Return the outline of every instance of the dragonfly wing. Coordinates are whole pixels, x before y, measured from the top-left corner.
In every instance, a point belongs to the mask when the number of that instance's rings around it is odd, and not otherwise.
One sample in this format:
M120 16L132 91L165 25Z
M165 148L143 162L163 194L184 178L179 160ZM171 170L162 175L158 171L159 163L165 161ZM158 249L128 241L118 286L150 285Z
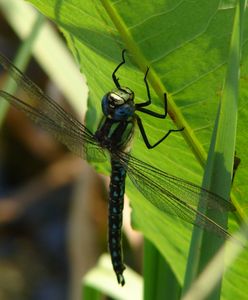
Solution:
M63 118L61 114L59 118L55 116L58 114L58 110L55 109L53 117L50 117L50 114L47 113L46 106L37 108L32 106L26 102L23 101L4 91L0 91L0 97L4 98L7 101L12 105L19 110L23 112L35 123L40 127L51 133L57 140L65 145L70 151L79 156L83 158L87 158L88 156L89 144L91 149L95 149L94 153L101 161L106 159L104 151L102 150L94 139L94 136L90 133L86 127L71 116L70 118ZM63 111L63 116L67 113L60 107L59 107L61 111ZM80 126L76 125L80 123Z
M84 143L84 151L86 155L85 156L86 160L90 163L103 163L109 160L108 155L105 150L101 148L98 144L86 143Z
M26 92L32 100L28 102L24 99L23 102L30 104L38 110L42 110L47 116L58 121L60 120L62 121L69 120L71 123L76 124L76 127L80 128L81 123L77 120L70 114L64 111L62 107L61 107L47 95L45 95L43 91L30 79L24 74L15 66L4 56L0 52L0 64L5 68L8 73L16 82L19 88L20 88Z
M230 202L225 200L217 195L205 190L200 187L182 179L175 177L144 162L132 156L125 153L122 153L119 157L126 169L129 177L138 190L156 207L160 210L170 215L176 216L185 221L215 233L220 236L229 237L230 235L227 231L215 222L197 210L200 198L200 196L204 205L211 209L216 209L220 211L227 211L235 209Z
M106 159L103 151L95 140L93 134L71 114L66 111L48 96L44 94L42 90L30 79L8 60L5 56L0 53L0 64L8 71L10 76L17 82L18 87L25 91L28 96L25 100L20 100L1 90L1 96L17 108L25 112L28 116L30 118L40 126L53 134L57 139L68 147L75 154L85 158L90 156L93 161L105 161Z

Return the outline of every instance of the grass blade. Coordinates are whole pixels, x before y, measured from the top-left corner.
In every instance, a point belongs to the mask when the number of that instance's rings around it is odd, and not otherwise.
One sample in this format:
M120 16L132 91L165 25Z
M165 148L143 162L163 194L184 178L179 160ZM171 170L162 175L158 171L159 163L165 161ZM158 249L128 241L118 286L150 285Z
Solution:
M239 73L239 69L241 48L242 20L244 13L245 1L238 1L235 14L229 54L229 57L226 76L221 99L211 143L203 184L204 187L220 195L224 198L229 199L232 180L232 176L235 148L237 120ZM185 279L184 292L186 291L198 274L202 272L206 265L222 244L223 240L215 236L208 233L202 233L199 229L195 229L193 235ZM207 211L207 215L213 219L219 224L225 228L227 224L227 216L218 212ZM220 281L208 299L219 299L221 290L221 279Z

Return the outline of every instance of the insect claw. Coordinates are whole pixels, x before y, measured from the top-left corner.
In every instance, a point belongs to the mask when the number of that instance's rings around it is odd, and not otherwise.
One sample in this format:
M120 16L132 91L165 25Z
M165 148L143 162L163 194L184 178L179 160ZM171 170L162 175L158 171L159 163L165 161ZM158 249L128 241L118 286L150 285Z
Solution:
M125 281L124 276L120 273L115 274L117 275L117 279L119 284L121 284L121 286L124 286L125 285Z

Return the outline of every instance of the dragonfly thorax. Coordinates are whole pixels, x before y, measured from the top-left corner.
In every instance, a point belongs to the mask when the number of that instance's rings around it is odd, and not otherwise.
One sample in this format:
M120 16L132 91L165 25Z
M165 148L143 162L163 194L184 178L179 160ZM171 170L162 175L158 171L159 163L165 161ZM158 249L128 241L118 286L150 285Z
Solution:
M103 98L102 101L102 110L105 116L111 119L113 119L117 121L125 120L132 116L133 115L135 110L134 99L134 92L128 88L126 87L122 87L120 88L114 89L106 94Z

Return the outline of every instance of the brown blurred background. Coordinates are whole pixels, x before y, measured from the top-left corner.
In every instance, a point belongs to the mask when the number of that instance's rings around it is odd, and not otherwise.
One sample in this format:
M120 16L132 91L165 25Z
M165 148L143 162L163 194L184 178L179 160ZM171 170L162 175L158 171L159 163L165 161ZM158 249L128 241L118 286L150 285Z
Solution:
M48 134L36 126L17 110L10 108L0 132L0 299L9 300L36 299L40 300L47 299L59 300L68 299L80 299L80 283L83 275L94 266L100 254L107 251L107 218L108 180L102 176L96 174L90 166L81 159L71 154ZM46 76L33 59L26 73L35 82L48 94L67 110L71 109L54 85ZM0 51L12 60L19 46L20 42L6 22L4 16L0 14ZM134 267L140 269L140 261L136 259L125 237L124 236L125 262ZM128 231L133 245L137 244L136 249L137 253L136 258L141 256L140 240L137 236L133 237L129 227ZM6 73L0 68L0 86L4 84ZM16 97L26 97L17 92ZM129 220L124 219L124 223L128 224Z

